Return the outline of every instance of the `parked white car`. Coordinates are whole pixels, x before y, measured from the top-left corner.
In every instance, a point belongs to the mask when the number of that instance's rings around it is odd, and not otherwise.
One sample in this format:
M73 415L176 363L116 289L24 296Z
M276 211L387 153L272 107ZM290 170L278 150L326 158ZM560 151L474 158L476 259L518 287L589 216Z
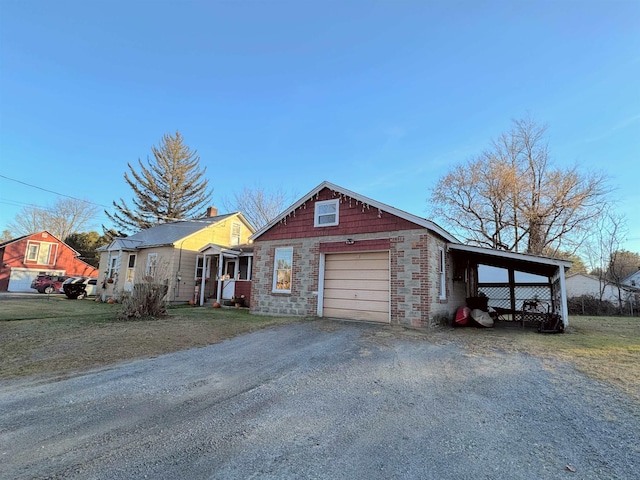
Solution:
M72 277L63 283L60 290L70 299L82 299L88 296L95 296L97 288L97 278L85 277Z

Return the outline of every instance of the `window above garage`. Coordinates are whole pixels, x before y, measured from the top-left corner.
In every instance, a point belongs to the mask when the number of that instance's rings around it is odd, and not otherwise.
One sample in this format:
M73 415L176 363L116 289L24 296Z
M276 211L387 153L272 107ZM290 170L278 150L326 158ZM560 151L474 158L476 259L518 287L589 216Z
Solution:
M315 202L314 226L319 227L334 226L339 224L339 199L332 199L334 200L321 201Z

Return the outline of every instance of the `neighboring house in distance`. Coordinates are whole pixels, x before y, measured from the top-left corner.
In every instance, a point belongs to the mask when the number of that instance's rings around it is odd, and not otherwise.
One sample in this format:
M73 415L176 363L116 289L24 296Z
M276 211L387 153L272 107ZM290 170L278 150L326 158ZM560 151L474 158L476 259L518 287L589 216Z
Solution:
M630 306L631 309L635 310L637 316L640 306L640 266L639 269L625 278L621 283L633 289L629 299L631 305Z
M605 282L594 276L580 273L576 274L567 275L566 281L568 298L577 297L585 295L611 302L617 305L619 296L619 289L614 285Z
M639 269L625 278L621 283L624 285L626 285L637 288L640 288L640 266Z
M78 258L79 253L65 243L46 231L36 233L0 243L0 291L21 292L35 292L30 286L33 280L40 274L97 277L98 273L96 268Z
M135 284L146 280L168 285L168 301L179 303L191 301L201 304L208 298L231 298L237 294L236 288L249 295L248 283L251 277L251 247L247 244L249 236L256 231L240 212L218 216L216 207L209 207L206 218L160 224L127 237L117 237L108 245L100 248L100 280L98 284L98 295L105 297L117 297L123 293L132 291ZM244 289L235 283L248 282ZM219 288L217 279L221 279ZM204 280L204 289L200 288Z
M323 182L252 236L254 272L252 282L251 311L257 314L315 316L400 324L418 327L429 326L451 318L459 307L465 304L467 297L478 296L478 263L538 274L546 277L554 307L566 324L568 316L564 291L564 270L570 267L571 262L463 245L453 236L435 223L376 201L328 182Z
M582 273L567 276L567 298L578 297L585 295L610 302L622 311L637 311L640 294L640 287L632 285L633 276L627 277L619 287L591 275L586 275Z

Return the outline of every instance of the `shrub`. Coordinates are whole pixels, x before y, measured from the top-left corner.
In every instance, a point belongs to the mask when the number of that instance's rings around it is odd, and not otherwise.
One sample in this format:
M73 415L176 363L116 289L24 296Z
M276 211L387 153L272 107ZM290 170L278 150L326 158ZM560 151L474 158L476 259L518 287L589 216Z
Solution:
M567 299L567 306L569 315L584 315L599 316L597 315L607 316L616 315L620 313L618 308L612 303L610 301L598 299L590 295L581 295L583 296L572 297Z
M167 304L166 297L168 290L168 286L164 284L160 284L145 280L143 283L135 284L132 292L124 294L119 301L124 306L118 316L118 320L132 320L144 318L158 318L167 315Z

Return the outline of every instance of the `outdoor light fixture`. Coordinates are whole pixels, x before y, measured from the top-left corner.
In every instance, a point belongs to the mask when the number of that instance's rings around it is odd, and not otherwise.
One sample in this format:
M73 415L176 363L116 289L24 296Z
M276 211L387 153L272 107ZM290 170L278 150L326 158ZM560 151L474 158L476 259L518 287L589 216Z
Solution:
M345 243L348 245L352 245L356 242L353 239L349 238L348 238Z

